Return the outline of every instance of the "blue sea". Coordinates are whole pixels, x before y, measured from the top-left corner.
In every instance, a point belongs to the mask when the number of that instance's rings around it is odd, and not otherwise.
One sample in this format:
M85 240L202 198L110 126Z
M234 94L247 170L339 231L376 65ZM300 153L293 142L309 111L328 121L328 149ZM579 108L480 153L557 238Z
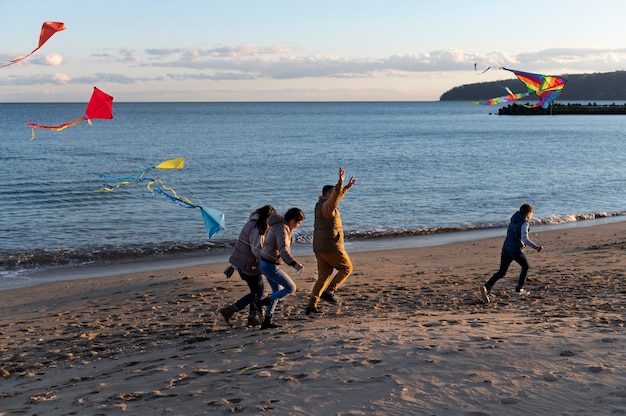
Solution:
M101 273L117 264L142 263L151 266L154 262L192 258L199 262L226 258L250 212L267 203L282 212L294 206L303 209L308 217L294 235L296 248L302 252L310 252L314 206L324 184L335 184L340 166L358 181L340 206L349 246L362 248L397 238L425 239L434 236L462 236L482 231L500 234L514 211L524 202L535 206L535 225L575 223L600 218L623 218L626 214L626 116L498 116L496 107L475 106L462 102L218 103L114 103L114 119L80 123L63 131L37 130L33 141L27 122L55 125L82 117L87 103L0 104L0 192L2 199L0 206L0 288L35 284L48 276L69 276L76 266L98 266ZM185 208L148 190L144 181L109 192L97 192L107 181L100 174L133 177L163 161L179 157L187 159L183 170L150 170L150 177L158 179L195 204L224 212L226 229L209 238L205 231L200 210Z

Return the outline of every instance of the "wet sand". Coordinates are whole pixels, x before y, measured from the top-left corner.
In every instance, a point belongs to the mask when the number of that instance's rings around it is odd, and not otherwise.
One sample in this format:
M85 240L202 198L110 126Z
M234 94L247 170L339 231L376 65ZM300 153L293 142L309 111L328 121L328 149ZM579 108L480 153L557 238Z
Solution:
M502 237L440 246L351 253L356 271L337 293L344 302L340 307L321 303L325 313L311 318L303 313L316 274L314 257L298 258L306 266L302 275L292 274L299 290L280 304L274 320L283 327L269 330L245 327L246 313L237 314L232 328L225 324L218 310L246 293L248 287L236 275L228 280L222 272L226 264L220 263L59 282L0 292L0 342L1 362L0 415L95 415L140 414L165 415L239 414L429 415L626 414L626 221L597 226L547 231L530 235L534 241L547 247L542 253L527 251L531 267L526 287L532 293L524 298L513 294L520 267L512 265L508 275L495 285L491 304L481 302L478 289L498 267Z

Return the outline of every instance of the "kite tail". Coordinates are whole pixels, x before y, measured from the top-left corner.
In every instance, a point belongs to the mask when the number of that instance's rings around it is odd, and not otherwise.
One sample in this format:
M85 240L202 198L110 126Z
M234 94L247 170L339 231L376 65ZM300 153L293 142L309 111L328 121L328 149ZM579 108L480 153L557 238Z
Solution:
M15 64L21 61L26 59L36 52L39 48L39 47L37 48L27 55L22 57L11 60L9 63L0 66L0 68L1 68Z
M116 185L105 184L96 191L100 192L107 191L111 192L124 186L143 182L145 180L151 182L147 185L150 186L156 180L151 178L142 178L151 168L148 169L144 170L141 174L136 177L119 177L112 175L100 174L100 178L114 180L118 182Z
M479 72L477 68L477 63L475 63L474 66L475 71L477 75L481 75L488 71L489 70L493 68L490 66L489 66L485 69L483 71ZM500 67L494 67L494 69L504 69L506 68Z
M151 180L147 187L152 193L158 192L172 200L172 201L177 202L183 206L188 207L199 207L199 206L187 198L183 197L179 197L174 189L166 186L160 179L155 180ZM155 189L151 188L155 184L159 186Z
M61 131L69 127L77 124L88 119L86 117L82 117L71 122L64 123L60 125L53 126L41 125L36 124L32 122L27 123L32 129L31 139L32 141L35 137L34 129L47 129L55 131Z
M138 176L133 178L125 177L116 177L111 175L101 174L100 177L114 180L118 182L117 186L106 184L99 188L97 192L107 191L111 192L123 186L143 182L147 182L147 188L153 196L160 194L180 206L186 208L200 208L206 232L210 238L220 231L226 229L224 214L220 211L209 208L205 209L191 201L190 199L179 196L174 189L167 186L159 179L145 177L143 176L154 169L168 170L171 169L183 169L185 160L183 157L165 161L155 166L143 170Z
M226 229L225 224L225 218L223 212L209 208L206 209L201 206L197 205L188 199L178 197L173 189L165 187L163 189L159 187L153 190L153 192L157 192L171 200L186 208L199 208L203 219L205 230L210 238L220 231ZM172 192L173 195L166 192L166 190Z
M511 94L506 96L498 97L486 100L478 101L471 101L471 104L478 105L494 105L506 102L515 101L520 99L529 95L531 93L518 93L516 94Z
M113 185L105 184L102 187L98 188L97 192L102 192L104 191L111 192L123 186L130 185L135 183L138 181L132 180L122 180L124 181L120 181L117 185Z
M481 75L486 72L491 68L490 66L486 68L486 69L481 72L478 71L477 67L477 63L475 63L474 66L475 71L477 75Z
M201 212L206 232L211 239L217 232L225 229L225 221L224 214L220 211L209 208L206 209L194 203L187 198L179 197L174 189L165 186L161 180L154 180L147 185L147 187L153 194L157 192L181 206L187 208L199 208ZM156 184L158 186L153 189L152 186Z

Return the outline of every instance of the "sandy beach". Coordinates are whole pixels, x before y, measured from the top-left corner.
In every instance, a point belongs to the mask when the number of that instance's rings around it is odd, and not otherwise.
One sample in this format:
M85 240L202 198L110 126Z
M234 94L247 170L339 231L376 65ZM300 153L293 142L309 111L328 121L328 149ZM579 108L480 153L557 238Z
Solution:
M482 303L477 289L497 270L502 237L434 247L351 253L356 271L339 291L343 306L320 304L325 313L311 318L303 313L316 274L314 257L300 258L306 269L301 275L291 274L298 286L296 294L283 300L273 320L283 327L269 330L245 327L245 313L236 315L233 328L226 326L218 310L243 295L248 288L236 274L229 280L223 275L224 263L93 279L72 280L0 292L1 364L0 415L104 415L127 414L174 415L232 414L305 415L626 415L626 221L609 224L532 233L532 240L545 246L544 252L527 251L531 266L526 288L532 292L525 298L513 294L520 268L515 264L494 288L491 304Z

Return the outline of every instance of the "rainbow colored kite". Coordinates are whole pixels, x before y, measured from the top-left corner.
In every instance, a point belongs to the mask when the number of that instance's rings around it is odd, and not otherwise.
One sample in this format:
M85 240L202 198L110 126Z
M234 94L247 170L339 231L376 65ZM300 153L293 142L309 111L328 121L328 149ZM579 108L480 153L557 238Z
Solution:
M30 56L43 46L44 43L53 35L57 32L61 31L66 29L65 24L61 22L44 22L41 29L39 41L38 46L31 52L25 56L15 59L6 64L0 66L0 68L15 64L29 57Z
M539 103L529 107L538 107L547 108L557 97L562 91L566 84L567 80L561 77L549 76L510 69L502 67L496 69L511 71L521 81L526 85L527 92L519 93L513 93L508 87L504 89L508 92L508 95L481 101L472 101L471 104L482 105L493 105L511 101L515 101L530 95L535 94L539 97ZM492 68L490 66L479 74L482 74ZM476 71L476 63L474 66Z
M39 125L32 122L27 123L32 129L31 141L35 138L35 129L48 129L56 131L60 131L86 120L91 125L91 119L113 119L112 110L113 97L100 90L94 86L94 90L85 110L84 116L73 121L64 123L59 125L50 126L46 125Z
M99 188L98 192L106 191L111 192L123 186L148 181L147 188L153 195L159 194L185 208L198 208L201 212L206 232L210 238L220 231L225 229L225 223L224 214L220 211L210 208L204 208L196 204L187 198L179 197L175 190L167 186L159 179L144 177L147 173L154 169L167 170L175 169L178 170L183 169L185 160L184 158L177 158L168 160L149 168L145 169L138 175L134 177L117 177L109 175L101 174L100 178L112 179L119 182L115 185L106 184Z

